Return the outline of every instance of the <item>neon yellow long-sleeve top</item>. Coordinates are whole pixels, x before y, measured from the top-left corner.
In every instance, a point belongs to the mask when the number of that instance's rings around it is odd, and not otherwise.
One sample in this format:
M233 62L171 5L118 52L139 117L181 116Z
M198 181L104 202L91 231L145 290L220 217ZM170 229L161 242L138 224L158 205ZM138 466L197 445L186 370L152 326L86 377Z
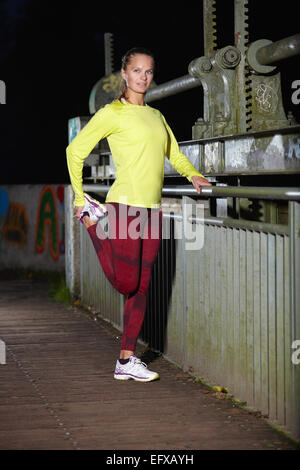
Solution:
M103 138L107 138L116 170L116 178L107 195L106 202L118 202L132 206L152 208L159 208L161 204L161 198L164 175L164 168L165 156L168 158L174 169L191 181L192 176L198 175L203 177L180 150L172 131L161 113L152 107L135 105L120 100L116 100L97 111L76 137L71 141L66 150L68 168L71 182L75 195L74 206L85 206L82 182L82 175L83 163L97 143Z

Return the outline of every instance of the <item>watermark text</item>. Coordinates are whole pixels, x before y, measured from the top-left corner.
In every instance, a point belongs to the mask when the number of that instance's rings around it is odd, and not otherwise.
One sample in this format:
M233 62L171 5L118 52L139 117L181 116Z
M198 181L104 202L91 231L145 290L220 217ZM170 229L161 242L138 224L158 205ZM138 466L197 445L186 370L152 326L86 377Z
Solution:
M295 365L299 365L300 363L300 340L294 340L292 344L291 348L296 350L292 353L291 359L293 364Z
M171 212L165 215L163 225L162 220L163 215L160 209L151 209L124 205L120 204L117 210L114 206L108 204L108 212L99 221L96 228L96 233L99 239L103 239L108 238L112 240L116 239L123 240L127 239L136 240L140 238L145 239L161 239L168 240L173 237L176 241L180 239L184 241L184 250L201 250L204 245L204 204L199 204L185 204L182 215L176 218L176 230L174 230L172 221L175 214Z
M292 84L292 89L296 89L295 90L292 94L292 99L291 97L292 102L294 105L298 105L300 102L300 80L294 80Z

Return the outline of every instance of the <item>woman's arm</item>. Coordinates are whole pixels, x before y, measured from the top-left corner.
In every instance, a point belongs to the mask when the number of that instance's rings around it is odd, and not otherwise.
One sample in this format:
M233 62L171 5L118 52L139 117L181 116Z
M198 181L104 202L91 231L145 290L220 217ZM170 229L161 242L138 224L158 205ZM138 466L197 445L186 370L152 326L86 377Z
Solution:
M71 142L66 149L67 163L71 182L75 195L74 206L84 206L85 204L82 185L82 172L84 160L90 153L97 143L102 139L108 136L116 130L116 120L115 113L110 109L109 104L99 110L94 115L75 138Z
M188 159L181 151L179 147L178 143L171 129L167 123L163 115L161 115L163 119L169 137L168 142L166 155L170 161L174 169L183 176L185 176L194 186L199 194L201 190L201 186L211 186L211 184L192 164Z

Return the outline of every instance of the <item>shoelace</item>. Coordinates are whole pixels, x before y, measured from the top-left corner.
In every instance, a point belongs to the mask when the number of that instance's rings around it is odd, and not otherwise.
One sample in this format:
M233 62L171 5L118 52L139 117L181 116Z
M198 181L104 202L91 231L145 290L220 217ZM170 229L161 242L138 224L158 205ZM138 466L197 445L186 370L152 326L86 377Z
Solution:
M136 357L134 358L133 358L132 362L135 364L142 364L146 369L147 367L147 365L138 358Z

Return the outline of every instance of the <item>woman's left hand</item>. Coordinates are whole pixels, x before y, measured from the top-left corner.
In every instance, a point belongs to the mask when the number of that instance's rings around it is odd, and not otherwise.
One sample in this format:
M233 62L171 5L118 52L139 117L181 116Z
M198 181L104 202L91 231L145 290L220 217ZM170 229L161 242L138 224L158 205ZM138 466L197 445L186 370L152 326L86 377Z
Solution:
M193 176L192 177L192 183L194 187L200 195L201 191L201 186L212 186L212 185L207 179L197 175Z

